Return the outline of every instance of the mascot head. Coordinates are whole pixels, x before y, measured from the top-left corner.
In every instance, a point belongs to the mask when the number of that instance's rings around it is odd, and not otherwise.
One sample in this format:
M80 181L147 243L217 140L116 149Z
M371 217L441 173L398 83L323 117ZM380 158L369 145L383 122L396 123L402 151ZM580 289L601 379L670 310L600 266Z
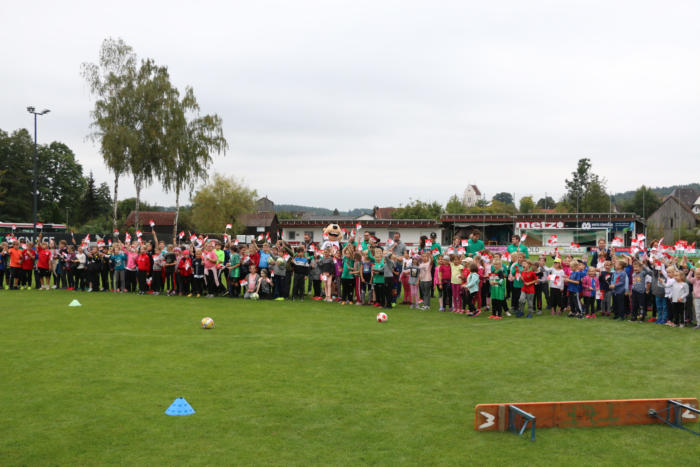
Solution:
M329 224L323 231L328 237L329 241L338 241L342 234L342 232L338 224Z

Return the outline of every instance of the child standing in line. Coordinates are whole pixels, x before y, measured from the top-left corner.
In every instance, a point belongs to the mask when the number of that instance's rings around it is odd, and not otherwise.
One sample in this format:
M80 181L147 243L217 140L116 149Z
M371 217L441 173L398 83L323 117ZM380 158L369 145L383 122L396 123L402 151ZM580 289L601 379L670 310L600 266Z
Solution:
M296 250L295 256L292 262L293 266L293 283L292 300L304 300L304 294L306 279L309 274L311 267L310 261L306 256L304 247L300 246ZM316 292L320 293L320 280L319 284L313 286Z
M421 258L418 259L419 263L418 265L419 273L418 291L423 301L422 310L430 310L430 303L432 295L433 279L432 275L433 263L429 253L423 253Z
M646 297L651 285L650 279L651 277L651 271L638 260L634 260L632 266L633 270L631 283L632 295L631 321L635 321L644 322L646 317L647 309Z
M154 251L153 259L152 272L152 290L154 295L159 295L163 289L162 274L163 268L165 264L165 260L162 255L162 252L157 246Z
M462 313L461 289L463 280L462 273L464 267L461 262L460 257L452 254L450 266L451 280L452 308L450 311L454 313Z
M321 275L319 264L320 258L318 252L310 253L307 252L306 255L310 262L309 283L307 290L313 288L313 300L322 300L323 298Z
M195 252L195 257L192 262L193 274L193 293L196 293L196 297L199 298L203 292L204 284L204 265L202 257L202 250L198 248Z
M372 266L371 280L376 298L375 307L381 307L382 303L381 301L384 296L384 266L385 268L383 253L380 248L375 248L375 258L379 258L379 261L374 263Z
M587 274L588 266L578 259L576 262L572 262L571 265L572 272L566 280L567 284L567 288L569 295L569 302L570 310L569 317L575 317L580 319L584 318L580 297L582 288L581 284L582 280Z
M684 314L685 302L689 292L688 284L686 282L686 274L678 269L675 274L675 280L671 286L671 306L673 321L666 324L672 327L684 327Z
M449 260L449 256L444 256L438 260L438 264L436 268L437 273L435 278L437 287L438 287L439 297L440 311L447 311L451 305L452 301L451 286L451 266Z
M521 276L522 282L521 294L518 303L519 307L518 310L517 317L522 317L524 313L524 308L526 302L529 310L526 318L532 318L534 309L534 305L535 285L538 280L536 272L537 265L532 263L528 260L524 259L521 264L523 269Z
M137 258L138 277L139 295L142 295L146 293L147 289L146 279L148 275L151 266L150 259L145 246L140 248L140 253Z
M341 278L341 290L342 294L340 305L353 304L354 286L354 277L352 273L355 267L354 256L354 247L351 245L347 245L343 250Z
M478 265L473 261L468 264L469 272L465 283L463 286L467 293L467 302L469 309L468 316L478 316L481 312L480 308L477 308L480 277L478 273Z
M190 288L191 279L193 275L193 267L189 249L183 249L182 254L179 260L176 272L178 295L186 295L190 298L192 295Z
M511 308L517 312L520 306L520 296L522 292L523 282L522 277L523 267L521 262L525 260L524 254L515 252L511 254L511 256L513 262L509 270L509 280L511 283Z
M597 270L593 267L589 267L587 276L582 279L582 290L584 305L585 318L596 318L596 301L601 292L600 282L597 276Z
M404 266L402 274L406 276L406 284L404 287L404 296L411 299L410 306L411 309L418 308L419 275L420 271L419 268L420 260L417 255L408 260L404 260Z
M538 314L542 314L543 306L543 295L549 305L549 298L546 264L546 258L543 254L538 260L536 270L536 274L538 279L535 285L535 306Z
M692 284L693 291L693 295L694 307L696 319L696 325L693 329L700 330L700 273L696 267L692 272L692 277L687 280ZM700 262L698 266L700 269Z
M601 294L600 309L603 316L611 316L611 303L612 293L610 287L610 281L612 277L612 271L611 273L612 263L609 259L604 262L603 270L600 273L599 278L599 282Z
M229 278L228 283L229 297L234 298L240 297L240 288L239 283L241 268L240 270L241 262L237 246L232 246L230 249L229 266L228 264Z
M492 311L489 318L494 319L502 319L502 314L505 304L505 284L506 272L502 265L500 258L494 260L489 277L491 302Z
M250 299L254 293L259 295L259 293L261 282L260 276L258 275L256 266L254 264L250 264L249 268L249 272L244 281L245 283L244 288L245 292L244 295L244 299Z
M370 259L369 255L367 251L363 251L362 256L361 272L360 276L361 286L361 300L363 305L367 305L371 299L372 291L372 263Z
M612 299L613 311L615 315L614 320L620 320L624 321L625 315L625 298L628 294L629 286L628 276L625 270L626 262L621 260L615 261L615 269L612 274L610 283L612 288Z

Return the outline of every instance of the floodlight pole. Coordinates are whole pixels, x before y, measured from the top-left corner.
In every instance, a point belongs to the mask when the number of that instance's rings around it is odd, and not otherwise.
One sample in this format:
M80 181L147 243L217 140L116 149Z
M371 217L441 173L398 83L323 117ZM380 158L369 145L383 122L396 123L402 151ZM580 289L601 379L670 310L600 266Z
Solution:
M47 109L37 112L33 106L29 106L26 110L34 116L34 146L33 169L33 242L36 242L37 234L37 222L38 200L38 156L37 133L37 116L44 115L51 111Z

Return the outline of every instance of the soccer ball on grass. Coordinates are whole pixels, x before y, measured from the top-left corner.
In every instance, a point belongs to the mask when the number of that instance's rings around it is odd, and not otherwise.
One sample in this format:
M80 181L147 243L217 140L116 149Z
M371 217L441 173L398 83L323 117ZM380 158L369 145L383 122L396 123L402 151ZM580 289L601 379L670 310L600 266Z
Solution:
M206 317L201 320L201 327L204 329L210 329L214 327L214 323L213 319L209 317Z
M383 323L388 321L388 317L386 313L382 312L381 312L377 314L377 320L379 323Z

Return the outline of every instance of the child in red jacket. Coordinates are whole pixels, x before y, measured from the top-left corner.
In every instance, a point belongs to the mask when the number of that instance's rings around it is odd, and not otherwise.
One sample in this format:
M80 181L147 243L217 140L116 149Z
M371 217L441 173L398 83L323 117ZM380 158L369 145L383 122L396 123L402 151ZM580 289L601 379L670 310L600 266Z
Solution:
M519 308L516 317L522 317L524 313L524 306L527 301L528 311L527 318L532 318L532 313L534 309L534 305L535 285L538 280L536 272L537 266L536 264L532 263L528 260L524 260L522 263L523 271L521 274L521 280L523 281L523 285L520 297L518 302Z
M192 261L189 250L185 249L177 264L178 276L178 281L177 285L178 289L178 295L186 295L190 297L193 295L190 292L190 284L193 273Z
M140 252L136 260L138 272L137 273L139 288L139 294L141 295L146 293L147 289L147 277L149 273L151 266L151 257L147 254L147 250L145 246L140 248Z

